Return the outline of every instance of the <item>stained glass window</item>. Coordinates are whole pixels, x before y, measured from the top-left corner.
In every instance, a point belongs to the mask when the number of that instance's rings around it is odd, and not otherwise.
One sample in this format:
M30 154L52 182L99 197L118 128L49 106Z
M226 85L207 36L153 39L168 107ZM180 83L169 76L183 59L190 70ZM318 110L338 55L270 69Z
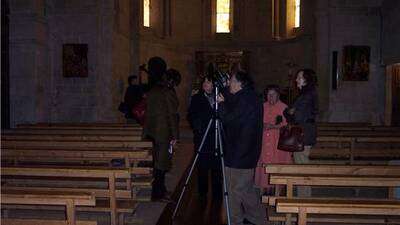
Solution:
M143 0L143 26L148 27L150 27L150 0Z
M219 33L229 33L230 31L229 20L230 22L230 0L216 0L216 8L217 6L216 13L216 32Z
M295 27L300 27L300 0L295 0Z

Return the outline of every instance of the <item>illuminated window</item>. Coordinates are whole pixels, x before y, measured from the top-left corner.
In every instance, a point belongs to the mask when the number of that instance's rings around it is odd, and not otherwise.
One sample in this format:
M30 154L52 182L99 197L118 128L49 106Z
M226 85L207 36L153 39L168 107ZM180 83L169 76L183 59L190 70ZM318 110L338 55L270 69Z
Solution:
M148 27L150 27L150 0L143 0L143 26Z
M295 0L295 25L296 29L298 27L300 27L300 0Z
M230 22L229 24L230 18L230 0L216 0L216 32L219 33L229 33L230 31Z

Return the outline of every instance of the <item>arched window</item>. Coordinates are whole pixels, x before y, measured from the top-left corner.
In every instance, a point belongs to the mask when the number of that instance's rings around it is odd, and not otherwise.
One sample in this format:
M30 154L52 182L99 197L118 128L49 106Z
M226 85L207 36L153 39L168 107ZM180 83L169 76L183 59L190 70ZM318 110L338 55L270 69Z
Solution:
M146 27L150 27L150 0L143 0L143 26Z
M230 0L216 0L216 32L219 33L230 33Z
M300 27L300 0L295 0L295 11L294 16L295 24L294 26L295 28Z

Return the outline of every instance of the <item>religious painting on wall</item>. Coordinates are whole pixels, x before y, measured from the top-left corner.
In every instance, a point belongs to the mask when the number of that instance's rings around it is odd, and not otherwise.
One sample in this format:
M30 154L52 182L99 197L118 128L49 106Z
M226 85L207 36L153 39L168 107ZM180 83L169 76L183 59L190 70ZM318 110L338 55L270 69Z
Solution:
M86 44L64 44L63 47L63 76L66 77L87 77L88 75L88 61L87 57L88 49L88 45Z
M370 47L368 46L344 46L343 51L343 81L369 81L369 77Z
M193 80L192 89L195 93L200 87L200 82L203 77L206 76L208 69L209 65L212 64L219 70L225 73L229 73L233 70L238 69L248 70L248 64L249 52L241 51L233 51L215 52L211 52L199 51L195 53L196 72L197 74L196 79Z

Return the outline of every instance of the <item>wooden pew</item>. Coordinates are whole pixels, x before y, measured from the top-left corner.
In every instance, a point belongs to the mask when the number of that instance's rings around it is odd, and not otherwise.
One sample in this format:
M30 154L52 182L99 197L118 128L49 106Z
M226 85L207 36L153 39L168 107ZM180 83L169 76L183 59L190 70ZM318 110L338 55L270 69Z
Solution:
M105 135L103 136L112 135L137 136L142 136L142 131L140 130L126 130L122 129L116 130L90 129L91 130L83 129L45 129L47 128L39 129L34 129L28 128L20 129L16 128L18 129L11 129L3 130L1 131L2 135L5 134L28 134L45 135L49 134L68 135Z
M92 162L98 162L109 163L113 159L124 159L125 166L129 168L131 163L135 163L143 161L151 161L152 157L148 149L143 149L133 150L129 148L68 148L36 147L26 147L10 148L4 147L1 153L3 163L5 161L17 163L19 162L28 161L58 162L80 162L83 164L89 164Z
M32 129L44 129L42 128L49 129L56 129L54 130L61 129L72 129L91 130L96 130L100 129L105 130L142 130L142 127L138 126L98 126L92 125L94 126L78 125L80 124L72 125L59 125L55 124L49 125L26 124L17 125L18 130L19 129L23 129L27 128Z
M310 158L318 159L319 158L331 158L332 154L336 155L336 157L340 156L345 158L349 158L351 164L355 163L354 162L355 158L368 158L373 159L373 156L384 160L384 158L393 160L398 158L400 153L398 150L400 146L400 136L384 137L347 137L321 136L317 138L318 142L315 149L311 150L312 154L310 152ZM323 143L336 143L335 146L327 146ZM358 144L363 144L364 146L357 147ZM344 148L344 150L340 150ZM324 157L324 153L326 154ZM330 150L335 149L337 150Z
M336 165L314 164L304 164L300 165L290 164L272 164L264 166L266 173L271 174L302 174L309 175L307 174L327 175L331 175L333 174L338 175L371 176L375 175L380 176L400 176L400 166L396 166L372 165Z
M298 225L307 225L307 218L308 214L339 214L362 215L400 215L400 201L380 200L357 201L353 200L351 201L343 199L281 199L277 200L277 205L276 210L280 213L294 213L298 214Z
M2 167L2 181L3 187L11 188L14 181L18 178L25 182L26 187L18 187L14 185L17 191L21 191L21 189L28 190L31 188L38 188L42 190L56 190L64 191L67 187L63 186L61 187L49 186L48 189L44 189L47 187L42 187L43 183L42 180L46 180L46 178L53 180L60 180L57 182L64 182L69 179L76 179L80 178L88 182L94 179L107 180L107 185L105 189L82 187L68 188L69 190L91 192L97 197L103 198L106 197L108 201L100 200L96 200L96 207L77 207L78 210L87 211L93 211L110 212L112 225L117 225L117 214L120 212L132 212L134 209L134 202L129 198L124 202L131 203L126 210L126 208L118 207L117 197L121 197L131 193L131 190L127 189L127 188L119 190L116 187L116 183L117 179L124 179L126 180L131 178L131 172L127 169L101 168L73 167L57 167L54 166L50 167ZM40 185L35 187L35 182L27 182L27 177L36 178L41 180ZM82 185L83 181L79 179L73 185Z
M327 131L321 130L323 131L318 131L318 136L329 136L348 137L394 137L392 136L396 137L400 136L400 132L386 131L342 131L338 130L332 131Z
M377 161L382 160L395 160L400 159L400 149L383 149L385 148L379 149L360 149L354 148L356 149L344 148L312 148L309 157L312 160L349 160L350 163L354 163L356 159L357 160Z
M23 140L2 140L2 147L10 148L27 147L69 147L67 148L75 147L85 147L92 148L96 147L111 148L131 148L132 150L140 148L152 148L152 142L146 141L51 141Z
M293 199L293 192L294 186L300 185L317 186L339 186L352 187L356 186L367 187L390 187L390 197L393 197L393 188L400 186L400 166L376 166L362 165L358 166L332 165L288 165L266 165L266 171L270 177L270 184L281 185L286 185L286 198L274 197L274 200L263 196L263 203L269 203L276 200L278 204L283 199ZM286 220L287 225L292 220L290 214L287 213ZM280 210L279 212L284 212L284 210ZM349 198L347 202L351 201ZM316 199L317 201L321 199Z
M46 225L69 225L67 221L52 220L48 220L30 219L3 219L2 217L1 222L1 224L4 225L41 225L45 224ZM95 221L76 221L76 225L97 225L97 222Z
M317 125L319 127L356 127L371 126L371 123L363 122L318 122Z
M54 134L51 133L47 134L2 134L1 139L4 140L8 140L27 141L31 140L44 141L123 141L138 141L142 140L141 136L137 135L107 135L79 134L80 135L72 134Z
M136 123L132 124L122 123L103 123L99 122L89 123L64 123L58 122L56 123L44 123L22 124L18 124L17 127L22 126L27 126L46 127L50 126L57 127L69 126L82 127L140 127L140 125Z
M398 132L400 131L400 127L379 126L356 126L358 127L352 126L346 126L340 127L336 126L328 127L330 126L325 127L317 126L317 130L320 131L387 131Z
M6 209L8 204L19 205L60 205L65 207L66 211L66 221L60 221L62 222L66 222L71 225L80 224L76 222L76 215L75 208L78 206L95 206L96 201L94 196L90 193L86 192L80 192L65 190L61 192L59 191L48 191L36 190L24 191L20 190L18 191L5 188L1 192L1 200L2 208ZM47 220L39 220L43 223L47 223ZM27 225L28 221L20 220L26 223Z
M359 143L400 143L400 136L384 137L359 137L361 136L355 137L350 137L346 136L342 137L338 136L321 136L317 137L317 142L335 142L339 144L346 143L352 144Z

